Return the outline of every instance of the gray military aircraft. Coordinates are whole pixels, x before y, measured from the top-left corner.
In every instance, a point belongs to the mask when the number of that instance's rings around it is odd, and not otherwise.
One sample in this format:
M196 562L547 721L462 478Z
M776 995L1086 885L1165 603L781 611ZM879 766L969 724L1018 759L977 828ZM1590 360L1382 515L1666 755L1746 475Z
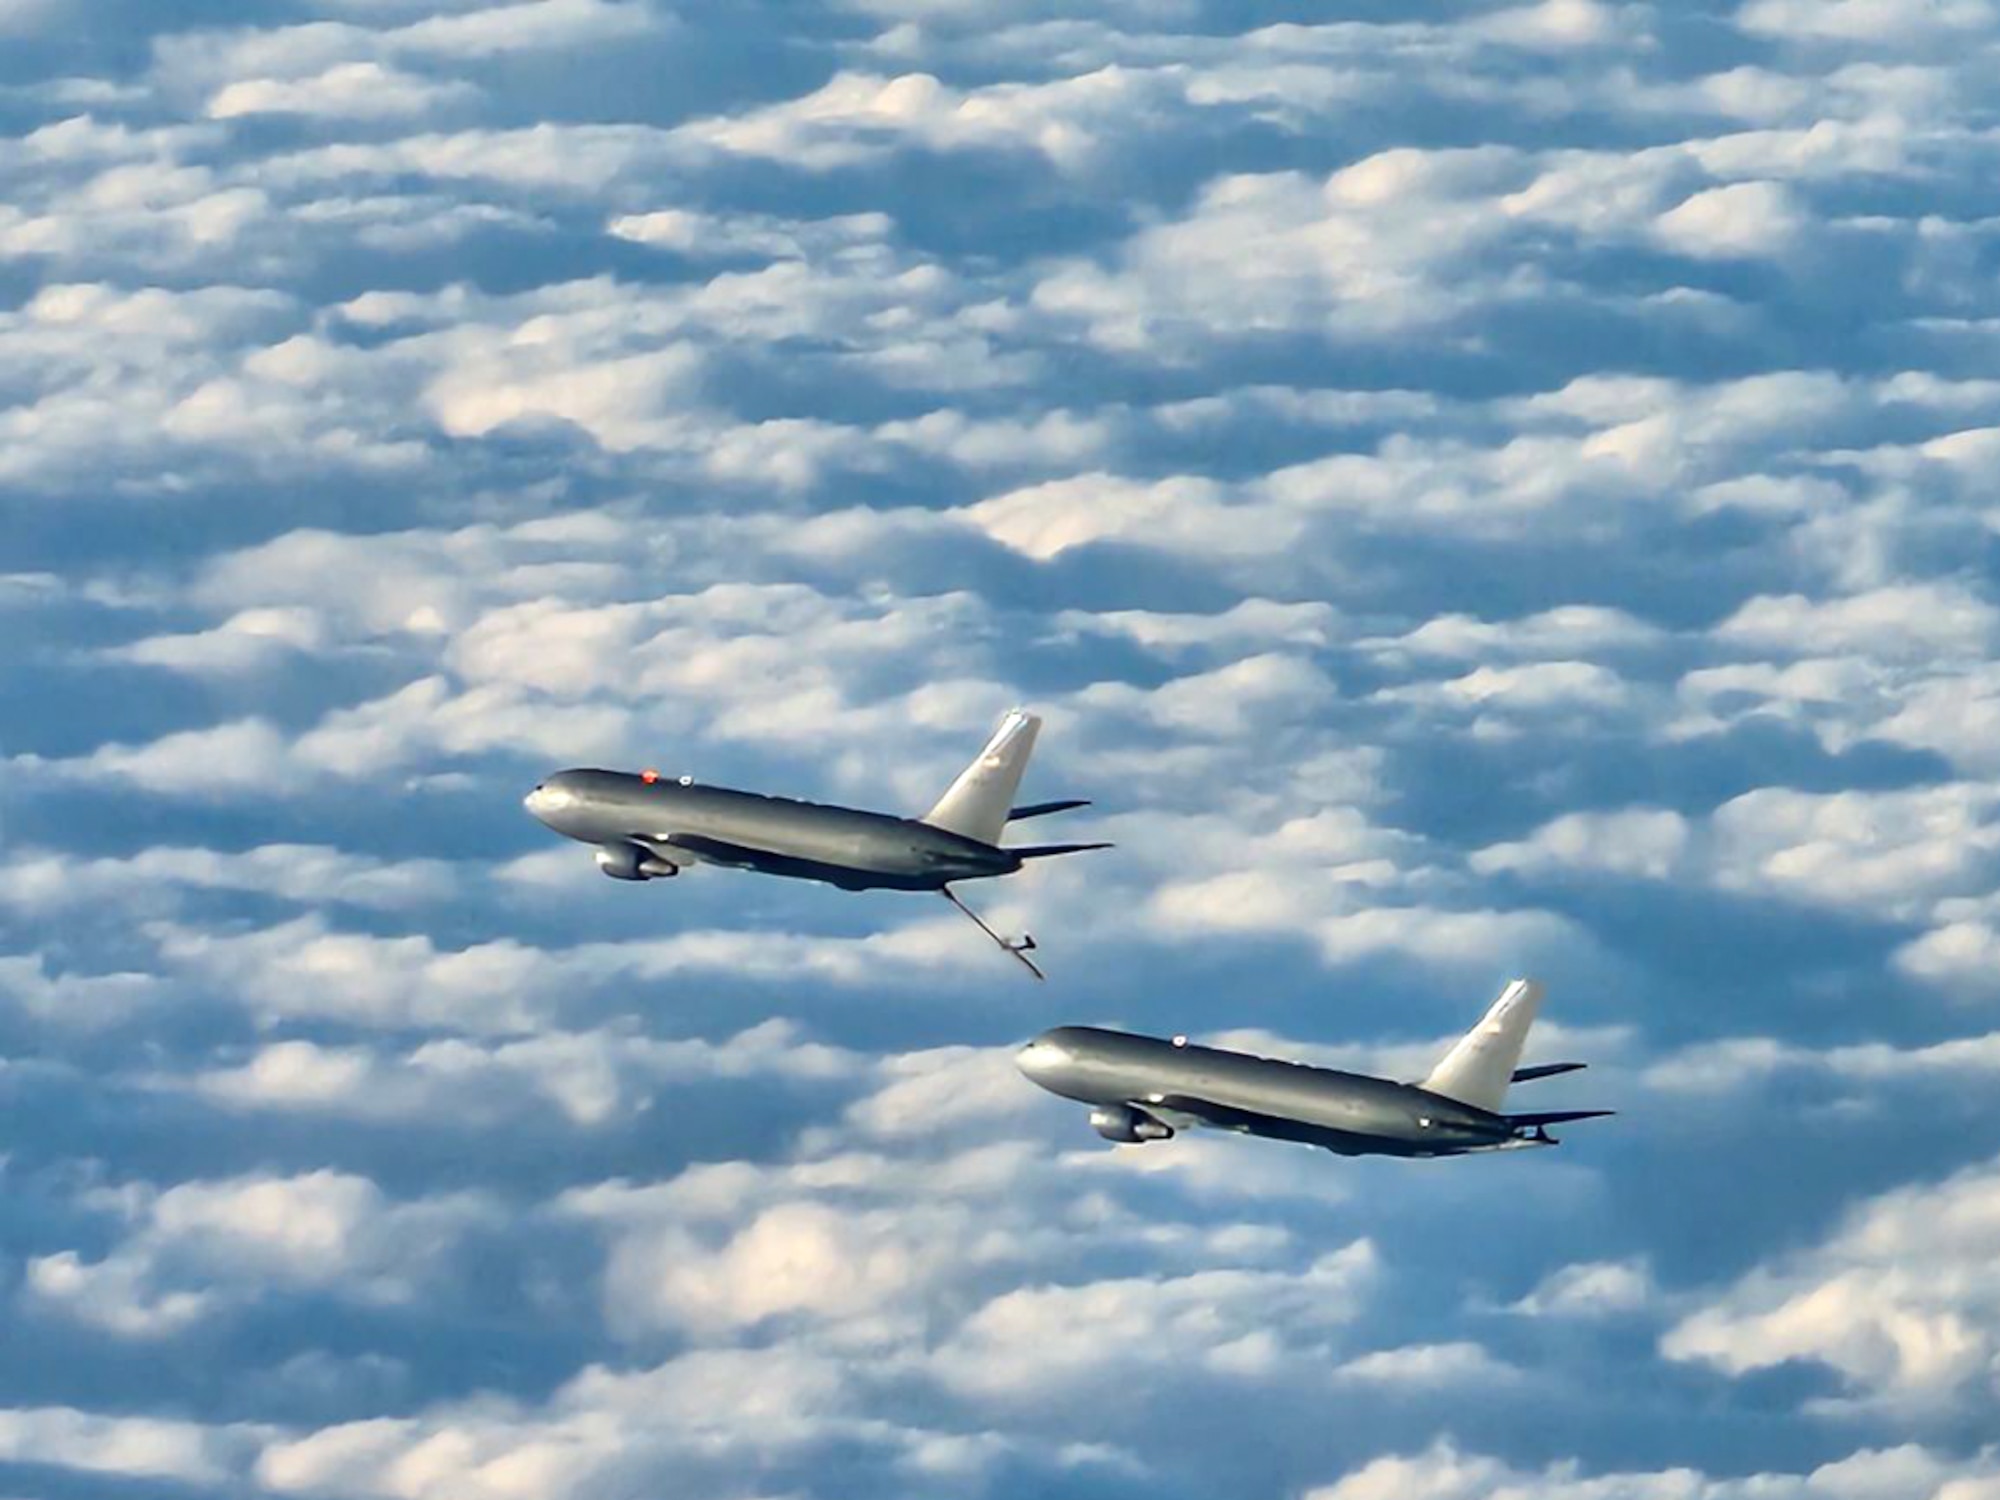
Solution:
M1032 937L1002 938L951 889L954 882L1015 874L1027 861L1109 847L1104 842L1001 847L1008 824L1090 805L1078 798L1018 806L1013 802L1041 725L1037 717L1017 708L1008 713L984 748L927 813L916 819L698 784L691 777L663 778L655 771L564 770L547 778L523 799L528 812L555 831L596 847L596 864L606 876L631 882L673 877L692 864L710 864L826 883L848 890L886 889L939 892L1039 979L1045 976L1027 955L1036 946Z
M1420 1083L1403 1083L1171 1040L1091 1027L1064 1026L1043 1033L1017 1054L1019 1069L1043 1089L1092 1106L1089 1123L1106 1139L1130 1144L1170 1138L1180 1129L1202 1126L1315 1145L1342 1155L1444 1156L1557 1144L1547 1126L1612 1114L1604 1110L1501 1113L1509 1084L1576 1071L1582 1063L1555 1063L1523 1068L1518 1061L1544 992L1539 982L1523 979L1510 982L1482 1019Z

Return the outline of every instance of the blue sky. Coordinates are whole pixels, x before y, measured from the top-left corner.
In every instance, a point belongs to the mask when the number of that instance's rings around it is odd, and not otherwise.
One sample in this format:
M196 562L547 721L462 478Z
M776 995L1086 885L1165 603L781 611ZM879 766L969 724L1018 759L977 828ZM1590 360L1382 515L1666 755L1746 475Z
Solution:
M1307 1497L1311 1500L1982 1500L2000 1494L2000 895L2000 606L1994 601L2000 437L2000 11L1989 0L1345 5L1208 0L521 0L0 0L0 1494L62 1497ZM1041 936L1052 979L1035 987L939 903L700 872L666 886L612 885L519 811L521 793L562 764L635 765L881 807L923 808L1015 701L1047 715L1029 794L1095 798L1063 831L1119 845L979 892L997 923ZM1619 1109L1551 1153L1401 1165L1211 1138L1114 1151L1011 1071L1011 1046L1051 1023L1105 1021L1416 1077L1512 974L1549 984L1535 1056L1592 1061L1537 1102Z

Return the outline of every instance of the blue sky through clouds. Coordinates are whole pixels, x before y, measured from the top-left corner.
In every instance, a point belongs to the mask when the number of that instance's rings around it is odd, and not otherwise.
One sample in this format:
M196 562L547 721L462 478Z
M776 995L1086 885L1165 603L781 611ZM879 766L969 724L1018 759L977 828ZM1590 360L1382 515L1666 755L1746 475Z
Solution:
M60 1497L1229 1496L1362 1500L1977 1500L2000 1493L2000 898L2000 681L1993 480L2000 471L2000 13L1988 0L1312 5L1264 0L518 0L0 0L0 1493ZM1042 938L1052 982L1035 987L939 902L700 872L666 886L615 886L520 812L519 796L558 765L626 764L891 808L924 808L1012 702L1048 717L1026 795L1094 797L1060 834L1119 844L977 892L995 922ZM1550 985L1532 1057L1590 1059L1536 1105L1620 1109L1552 1153L1403 1165L1211 1138L1115 1152L1011 1071L1011 1045L1054 1022L1117 1022L1414 1078L1517 971Z

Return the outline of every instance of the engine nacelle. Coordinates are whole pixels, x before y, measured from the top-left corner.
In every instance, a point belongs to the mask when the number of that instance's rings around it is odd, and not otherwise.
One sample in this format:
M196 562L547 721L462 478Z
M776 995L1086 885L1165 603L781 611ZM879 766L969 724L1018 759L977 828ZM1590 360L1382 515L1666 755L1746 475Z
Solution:
M640 881L677 875L680 867L660 859L636 844L621 843L602 846L596 851L595 860L601 872L608 877L628 881Z
M1092 1109L1089 1119L1092 1128L1105 1139L1121 1143L1138 1143L1172 1138L1175 1133L1172 1128L1142 1111L1130 1106L1107 1106Z
M602 846L596 851L595 858L598 868L607 877L629 881L642 881L649 878L642 867L646 859L645 852L630 843Z

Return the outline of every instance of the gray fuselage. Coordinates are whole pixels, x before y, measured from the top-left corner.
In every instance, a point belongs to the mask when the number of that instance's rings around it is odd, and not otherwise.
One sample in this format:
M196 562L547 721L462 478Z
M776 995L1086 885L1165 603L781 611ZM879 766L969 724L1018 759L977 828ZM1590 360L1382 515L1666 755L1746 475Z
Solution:
M638 849L665 866L707 863L823 882L847 889L936 890L951 882L1011 874L1022 866L1018 855L913 819L661 778L597 769L572 769L550 776L524 799L529 812L553 830L606 851Z
M1016 1055L1021 1072L1046 1090L1105 1110L1134 1112L1129 1118L1176 1128L1198 1125L1311 1144L1345 1155L1382 1154L1410 1157L1454 1155L1534 1144L1506 1117L1403 1083L1170 1040L1099 1028L1068 1026L1044 1032ZM1094 1113L1092 1122L1113 1139L1143 1138L1110 1133Z

